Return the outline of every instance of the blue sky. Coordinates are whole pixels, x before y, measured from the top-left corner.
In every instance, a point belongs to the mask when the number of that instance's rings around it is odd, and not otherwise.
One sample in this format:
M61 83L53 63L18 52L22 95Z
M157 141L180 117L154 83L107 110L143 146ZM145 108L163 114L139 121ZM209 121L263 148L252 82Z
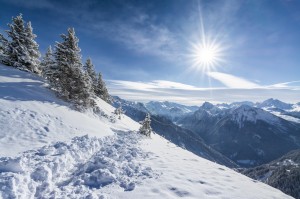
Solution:
M6 24L11 21L11 17L22 13L25 21L31 21L43 54L48 46L54 45L56 41L61 41L59 35L66 32L67 27L74 27L79 38L84 61L89 55L92 59L97 70L102 72L111 93L127 99L140 101L157 100L164 100L175 101L185 104L199 104L204 101L219 102L226 102L246 100L259 101L272 97L291 102L296 102L300 101L300 64L300 1L294 0L192 0L132 1L115 0L105 1L86 1L70 0L66 1L36 0L0 0L0 28L1 32L7 28ZM208 43L214 41L219 47L222 61L204 71L202 66L197 65L191 55L195 54L193 46L203 42L204 36Z

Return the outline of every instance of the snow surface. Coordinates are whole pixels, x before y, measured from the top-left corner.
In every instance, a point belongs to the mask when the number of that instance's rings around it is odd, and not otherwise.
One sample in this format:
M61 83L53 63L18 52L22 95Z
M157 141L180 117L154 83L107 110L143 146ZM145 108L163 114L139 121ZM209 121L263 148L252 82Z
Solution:
M187 106L179 104L172 102L165 101L163 102L155 101L151 101L147 103L146 102L145 106L150 112L151 114L156 115L160 115L167 116L173 119L179 116L182 116L195 111L200 107L194 106Z
M81 113L70 108L68 104L57 98L52 91L47 88L45 82L40 78L32 74L28 73L4 66L0 66L0 144L1 148L0 153L1 156L11 156L23 151L40 147L53 141L65 141L69 140L73 137L88 134L95 136L102 136L114 134L114 129L118 130L137 130L140 125L124 115L122 120L118 120L112 125L109 119L100 116L89 112L85 113ZM98 98L97 104L109 117L114 118L113 114L114 108ZM130 124L130 129L128 127Z
M251 179L230 169L199 157L171 143L154 133L150 139L136 133L140 125L124 115L120 120L112 117L114 108L100 100L96 100L100 108L99 114L77 112L71 109L68 104L57 99L53 93L46 88L44 82L33 75L0 65L0 147L1 151L0 166L0 198L125 198L206 198L251 199L255 198L266 199L277 199L292 198L267 185Z
M251 107L247 105L241 105L241 106L237 108L232 111L232 120L236 122L239 126L240 128L243 127L244 123L244 121L248 121L256 123L258 119L259 120L265 121L272 124L280 124L281 121L274 115L273 114L258 108Z
M298 118L293 117L288 115L281 114L280 112L272 111L269 112L279 117L288 121L299 123L300 123L300 119Z
M86 136L74 138L70 143L61 142L35 150L26 152L15 158L0 158L0 185L3 198L119 198L226 198L230 199L249 198L279 198L292 198L265 184L253 180L230 169L199 157L168 142L157 135L153 135L151 139L144 137L133 132L120 132L104 138L98 138Z

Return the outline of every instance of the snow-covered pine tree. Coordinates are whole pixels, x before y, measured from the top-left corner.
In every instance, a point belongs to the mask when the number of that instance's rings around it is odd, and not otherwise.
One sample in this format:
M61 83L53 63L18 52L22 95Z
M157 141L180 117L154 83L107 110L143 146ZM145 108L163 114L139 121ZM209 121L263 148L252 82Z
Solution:
M6 31L10 39L8 43L8 56L9 54L8 64L18 68L24 70L36 73L40 72L38 68L39 64L39 60L40 54L38 50L38 44L33 40L37 37L32 31L31 23L29 22L25 28L23 17L21 13L20 15L12 19L12 23L8 25L10 29Z
M58 67L59 73L58 78L58 84L57 89L59 93L64 99L72 101L78 108L83 107L89 107L93 105L93 102L91 98L91 85L86 81L86 77L82 67L80 51L81 51L78 45L79 39L76 37L74 28L68 28L68 35L62 34L61 36L64 41L56 43L55 60Z
M84 69L86 73L87 73L91 80L92 88L93 92L95 91L97 84L97 78L94 66L90 58L89 57L86 61L85 66L84 64Z
M21 13L20 15L14 18L12 18L12 23L8 25L10 29L6 31L8 36L10 40L8 44L9 56L9 65L10 65L24 69L25 60L27 56L27 54L26 56L27 50L25 44L25 36L26 38L24 22L22 15Z
M52 88L56 88L58 84L58 80L59 72L57 64L55 63L54 56L52 51L52 47L50 45L47 50L47 51L42 59L41 64L42 76L48 80Z
M27 26L25 29L25 33L26 35L25 40L25 44L28 52L28 56L26 61L26 65L27 67L30 71L40 73L41 71L39 67L40 67L40 61L39 59L41 55L39 51L39 46L35 40L35 39L37 36L33 33L33 29L30 20L27 24Z
M0 32L0 63L2 63L6 65L10 64L8 62L8 41Z
M140 133L149 137L151 136L152 129L150 125L151 125L151 120L150 115L148 112L145 118L141 123L142 125L139 130L139 134Z
M107 89L104 81L103 81L101 73L98 73L97 84L95 90L96 97L97 96L99 97L108 103L111 103L111 99Z
M114 110L114 114L119 117L117 118L120 119L121 119L122 114L124 114L124 112L122 108L122 106L119 107Z

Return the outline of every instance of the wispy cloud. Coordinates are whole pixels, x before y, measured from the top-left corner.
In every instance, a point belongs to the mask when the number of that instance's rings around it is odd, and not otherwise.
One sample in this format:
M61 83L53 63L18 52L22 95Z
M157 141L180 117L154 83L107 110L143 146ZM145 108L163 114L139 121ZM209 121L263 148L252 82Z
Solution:
M246 79L229 74L218 72L208 72L207 75L212 78L220 82L226 86L226 87L233 88L256 88L260 87L259 85Z
M294 81L279 83L271 85L268 87L279 88L296 88L296 89L300 87L300 80L298 81Z
M176 41L174 36L168 28L164 26L160 26L152 24L142 28L138 28L139 25L135 22L135 19L131 19L133 20L125 24L116 20L113 24L109 24L103 23L102 26L97 26L100 30L105 32L112 36L111 39L118 41L124 44L127 48L135 51L142 54L148 54L162 57L167 59L174 58L176 53Z
M158 101L171 101L191 105L199 105L205 101L209 101L215 103L225 102L242 101L248 100L253 101L262 101L269 98L277 98L281 100L294 103L299 101L300 86L295 87L284 86L286 87L264 86L258 86L251 88L230 88L226 87L210 88L203 88L171 81L157 80L149 82L139 82L115 80L108 80L108 89L112 95L116 95L128 100L145 102L153 100Z
M40 0L41 1L28 0L24 1L20 0L5 2L31 9L47 9L65 16L65 19L70 19L79 29L77 30L90 34L94 37L104 37L108 40L112 40L118 42L136 53L157 56L164 59L175 59L177 57L177 41L174 34L169 29L166 25L156 23L156 17L133 3L121 1L116 1L114 7L109 7L111 4L108 5L104 2L75 0L70 2L71 4L62 1ZM104 6L99 6L102 4L108 6L108 8ZM90 9L97 6L98 9ZM110 13L118 11L113 15ZM108 11L106 9L112 9Z

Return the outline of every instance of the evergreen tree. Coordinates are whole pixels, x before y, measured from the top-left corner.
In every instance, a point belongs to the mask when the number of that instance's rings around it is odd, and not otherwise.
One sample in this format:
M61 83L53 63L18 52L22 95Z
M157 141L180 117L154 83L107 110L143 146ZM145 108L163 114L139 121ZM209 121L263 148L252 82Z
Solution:
M100 98L108 103L111 103L110 95L109 94L104 81L103 82L101 73L98 73L97 83L96 87L94 91L96 95L96 96L100 97Z
M0 32L0 63L6 64L6 65L10 64L8 62L8 41Z
M84 73L81 61L80 49L78 45L79 39L75 36L75 32L73 28L68 28L68 35L62 34L61 36L63 40L61 43L57 42L56 46L55 57L56 63L58 67L58 84L57 89L61 96L67 100L74 101L75 105L81 107L81 106L88 107L92 105L91 94L91 86L86 79L87 76Z
M26 61L27 63L26 65L30 71L35 72L40 72L39 66L40 64L40 59L39 61L40 56L41 56L38 48L39 46L35 40L33 40L37 37L34 33L33 35L33 29L31 25L31 22L29 22L28 21L27 26L25 29L26 38L25 36L25 44L28 52L27 56L28 56Z
M8 43L8 56L9 54L8 64L21 69L37 73L41 72L38 70L39 65L39 60L40 54L38 50L38 44L33 40L37 37L32 31L31 23L29 22L25 28L23 17L21 13L20 15L12 19L12 24L8 24L10 30L6 31L10 40Z
M97 79L95 69L93 64L90 58L89 57L86 61L85 66L84 64L84 69L90 77L92 81L92 83L96 85Z
M8 24L8 25L10 29L6 31L10 39L10 41L8 45L9 51L9 65L16 67L22 68L25 62L25 60L27 56L26 54L27 52L25 44L25 36L26 38L24 22L22 15L21 13L20 15L14 18L12 18L12 24Z
M49 82L52 87L56 88L58 84L57 80L58 82L59 71L54 59L54 57L51 46L49 46L46 53L43 58L40 65L41 65L42 74Z
M151 120L150 115L148 112L145 118L142 122L142 126L140 127L139 132L140 133L149 137L151 136L152 129L150 125L151 125Z
M114 110L114 114L119 117L117 118L120 119L121 119L121 115L125 113L124 112L122 108L122 106L119 107Z

